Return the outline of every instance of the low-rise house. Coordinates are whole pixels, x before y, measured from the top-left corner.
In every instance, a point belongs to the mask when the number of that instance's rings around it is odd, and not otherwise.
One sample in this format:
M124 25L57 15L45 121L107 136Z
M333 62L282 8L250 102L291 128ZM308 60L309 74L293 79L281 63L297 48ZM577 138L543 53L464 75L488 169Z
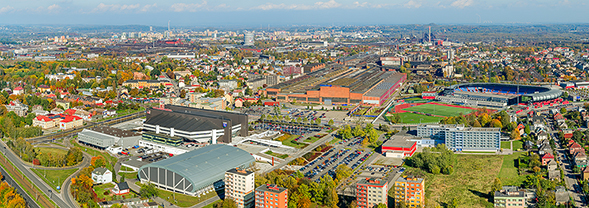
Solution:
M585 151L583 147L577 143L573 141L573 143L569 145L569 154L574 155L575 155L576 152L583 152Z
M12 93L12 94L17 95L25 94L24 93L24 88L19 86L15 88L14 89Z
M587 166L587 157L584 151L579 151L581 152L576 152L574 156L574 161L576 166L580 168L583 168Z
M537 140L540 141L548 140L548 135L545 131L541 131L537 136Z
M108 183L112 182L112 173L111 171L107 169L102 167L99 167L95 169L94 170L92 173L92 180L93 180L95 184L101 184Z
M43 129L47 129L52 128L56 126L55 121L47 116L43 115L39 115L33 119L32 125L35 126L41 127Z
M59 108L55 108L51 110L50 113L51 114L60 114L64 113L64 110Z
M43 110L43 107L39 105L35 105L32 110L31 113L35 114L36 116L49 114L49 111L47 111Z
M566 188L562 186L557 186L556 188L555 195L556 205L567 204L565 203L569 202L570 198L568 190L566 190Z
M128 182L123 182L119 183L116 183L115 187L112 189L110 190L116 195L121 195L128 194L129 192L129 187L127 183Z
M542 165L546 166L552 159L553 161L555 157L549 152L545 154L544 154L541 159L542 163Z
M582 169L582 172L581 177L582 175L582 180L588 180L589 178L589 167L586 167Z
M547 165L549 179L552 180L559 180L560 178L560 171L556 168L558 168L557 162L554 160L550 160Z

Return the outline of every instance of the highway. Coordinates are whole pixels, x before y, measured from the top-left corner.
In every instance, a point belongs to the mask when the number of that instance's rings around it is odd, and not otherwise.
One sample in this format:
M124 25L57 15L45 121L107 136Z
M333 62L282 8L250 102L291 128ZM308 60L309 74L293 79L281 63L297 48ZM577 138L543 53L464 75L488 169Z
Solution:
M41 180L37 175L27 168L21 159L13 152L8 148L4 142L0 142L0 149L2 152L16 167L18 169L36 186L54 202L57 206L61 208L66 207L74 208L76 206L73 204L69 204L64 201L61 196L53 192L51 187Z

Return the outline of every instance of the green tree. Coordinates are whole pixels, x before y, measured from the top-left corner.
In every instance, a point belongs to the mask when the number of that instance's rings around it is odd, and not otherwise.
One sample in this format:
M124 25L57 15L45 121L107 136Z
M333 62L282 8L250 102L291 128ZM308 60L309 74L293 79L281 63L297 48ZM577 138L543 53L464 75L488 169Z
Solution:
M492 188L491 193L493 196L497 190L498 191L502 190L502 183L500 179L499 178L495 178Z
M146 198L150 198L157 197L159 194L157 189L154 184L150 183L146 185L142 185L140 189L139 195L142 197Z
M334 124L333 118L332 120L331 118L328 122L329 127L330 126L333 126Z
M565 109L564 107L560 109L560 113L563 115L567 113L566 107Z

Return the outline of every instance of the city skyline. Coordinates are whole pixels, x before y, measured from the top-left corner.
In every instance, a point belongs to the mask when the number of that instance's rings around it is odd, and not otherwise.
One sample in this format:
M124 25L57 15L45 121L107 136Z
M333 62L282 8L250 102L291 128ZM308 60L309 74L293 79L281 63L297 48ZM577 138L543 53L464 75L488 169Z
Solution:
M141 1L131 0L115 1L111 0L93 1L60 0L52 1L27 0L18 2L2 0L0 8L0 24L70 24L117 25L138 24L143 25L166 26L169 20L175 27L186 26L263 26L318 25L322 26L331 25L409 24L503 24L586 23L583 11L588 7L588 3L578 0L548 1L521 0L516 2L500 0L496 1L474 0L400 0L386 1L382 0L370 1L344 0L304 0L295 2L282 0L270 1L242 1L224 0L211 2L207 1L163 1L151 0Z

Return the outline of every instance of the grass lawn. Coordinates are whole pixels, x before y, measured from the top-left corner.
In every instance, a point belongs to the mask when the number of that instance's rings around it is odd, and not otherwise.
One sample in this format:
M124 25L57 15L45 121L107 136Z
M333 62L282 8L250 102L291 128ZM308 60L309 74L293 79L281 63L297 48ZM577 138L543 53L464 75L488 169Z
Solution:
M283 154L275 153L271 151L268 151L264 153L275 157L277 157L283 159L287 158L288 156L287 154Z
M459 108L455 107L443 106L432 104L423 104L425 105L421 105L408 108L402 110L410 111L421 112L434 115L438 115L447 117L454 116L458 116L461 112L464 115L471 113L473 110L469 109Z
M328 143L329 145L330 143L330 145L339 143L341 140L341 139L334 137L334 139L333 139L329 142Z
M414 102L412 103L427 102L432 100L428 100L417 97L413 97L413 98L404 99L405 102Z
M117 162L118 159L116 157L112 156L107 152L106 151L102 152L92 148L91 147L83 146L79 144L73 140L70 140L70 143L75 146L80 148L83 151L89 154L93 157L96 156L101 155L106 159L107 163L107 168L112 171L114 170L113 167L114 169L113 165Z
M489 193L491 190L493 182L499 172L502 160L502 156L475 155L457 155L457 161L454 172L450 175L444 175L440 174L436 175L426 173L426 201L427 207L444 207L445 204L451 202L454 198L458 199L459 207L492 207L492 203L489 201L490 197ZM414 167L408 170L413 171Z
M57 191L57 186L61 186L66 179L71 175L78 170L76 167L75 169L59 170L48 170L36 169L32 169L36 174L55 190Z
M409 124L417 124L421 122L422 123L437 123L443 118L439 117L436 117L423 115L406 112L404 113L399 113L399 115L401 118L400 122L402 123Z
M214 192L209 192L209 193L200 197L194 197L182 194L174 193L169 191L163 190L158 188L158 196L163 199L167 201L180 207L188 207L192 206L217 195L217 193L213 191ZM139 181L135 183L140 186L142 185ZM175 199L177 201L174 201L174 197Z
M125 179L133 179L137 178L137 172L126 173L122 172L118 172L118 175L123 176L125 176Z
M54 148L53 148L40 147L38 148L41 154L48 154L50 153L54 155L65 155L67 154L67 150L60 149Z
M513 141L513 146L514 150L523 149L523 141L519 140L515 141Z
M93 187L95 192L96 193L98 198L104 198L108 200L111 198L113 197L109 195L104 195L104 192L108 190L106 189L113 188L115 185L111 183L107 183L105 184L98 185Z
M306 144L295 141L296 138L300 136L298 135L291 135L291 137L290 138L283 141L282 142L283 145L289 146L297 148L303 148L307 145Z
M508 142L501 142L501 148L504 149L511 149L511 142L507 141Z
M125 166L121 166L120 169L120 171L135 171L133 169Z
M499 177L502 183L502 185L513 185L518 186L522 184L525 179L525 176L522 176L518 175L518 170L516 166L515 167L515 163L516 159L525 153L517 152L513 153L515 154L504 156L502 166L501 164L501 169L499 173Z
M313 143L317 141L318 140L320 139L314 136L312 136L304 140L304 142Z
M223 201L220 199L216 201L201 208L214 208L214 205L217 203Z

